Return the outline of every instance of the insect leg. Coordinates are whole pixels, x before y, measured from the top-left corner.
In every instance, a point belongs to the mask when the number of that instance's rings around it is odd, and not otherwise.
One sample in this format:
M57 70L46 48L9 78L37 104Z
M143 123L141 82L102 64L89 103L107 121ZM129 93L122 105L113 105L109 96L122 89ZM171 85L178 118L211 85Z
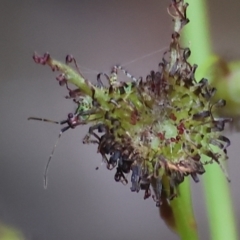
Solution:
M122 71L124 74L134 82L137 82L139 80L137 78L132 75L121 66L119 65L115 65L114 68L115 68Z
M93 142L96 143L100 143L101 138L93 131L98 130L100 132L104 131L105 125L101 123L94 125L89 128L88 134L84 137L83 142L85 144L87 144L93 141L91 140L90 139L91 135L92 135L99 141Z

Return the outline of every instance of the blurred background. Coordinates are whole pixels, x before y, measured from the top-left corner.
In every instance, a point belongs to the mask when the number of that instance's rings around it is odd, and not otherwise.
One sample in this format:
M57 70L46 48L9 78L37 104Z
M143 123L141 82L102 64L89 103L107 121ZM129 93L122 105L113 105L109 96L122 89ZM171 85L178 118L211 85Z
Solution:
M150 70L156 70L164 50L168 47L172 30L172 22L166 10L170 0L141 0L119 1L101 0L37 1L12 1L2 0L0 12L0 54L1 58L0 71L0 114L1 118L0 131L0 221L21 231L27 240L91 239L95 240L108 239L153 239L179 239L176 235L168 229L159 216L157 208L151 199L143 201L143 192L131 194L130 186L124 186L114 181L114 171L108 171L103 165L97 172L95 168L101 164L101 156L96 153L96 145L87 146L82 144L82 139L87 131L87 127L81 127L64 133L55 152L48 176L49 183L47 191L43 187L43 172L48 158L60 130L60 126L41 122L27 121L29 115L57 120L64 120L68 113L74 111L75 105L64 97L67 93L66 89L59 87L55 79L56 75L47 67L36 65L31 58L35 50L41 54L47 51L55 58L64 61L67 54L74 54L83 73L89 80L96 82L97 72L109 72L113 65L120 64L135 76L146 76ZM209 0L212 41L215 52L229 60L240 59L240 14L240 2L233 0ZM239 146L240 136L238 132L227 132L232 143L229 149L229 174L232 181L230 185L238 226L240 225L240 203L239 173L240 165L239 160L240 150ZM201 239L209 239L209 232L201 183L192 183L192 190L194 207ZM158 51L155 55L149 54Z

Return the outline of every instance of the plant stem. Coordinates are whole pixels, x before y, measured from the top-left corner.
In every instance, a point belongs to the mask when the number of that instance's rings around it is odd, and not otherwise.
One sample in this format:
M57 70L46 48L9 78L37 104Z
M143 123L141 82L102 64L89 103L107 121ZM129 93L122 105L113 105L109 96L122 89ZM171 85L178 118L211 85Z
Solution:
M194 216L192 205L191 195L190 188L190 182L189 178L185 178L184 182L183 183L179 185L179 196L173 200L171 201L171 205L173 212L176 224L177 231L182 240L196 240L198 239L197 226L195 221Z
M235 220L232 205L231 197L229 189L229 185L225 177L217 163L206 167L206 173L203 177L204 181L205 196L211 236L211 239L218 240L224 240L229 239L233 240L237 239L237 234ZM190 41L192 52L191 61L200 65L201 66L209 58L212 53L211 46L210 33L207 12L206 1L202 0L188 0L189 6L187 15L191 22L184 29L182 35L186 43ZM201 69L196 71L197 80L204 76L207 70Z
M181 37L184 43L190 45L191 52L190 61L191 62L198 64L199 67L195 75L197 80L203 77L204 69L202 71L201 67L212 53L212 50L208 17L206 4L206 0L186 0L189 4L188 10L187 12L187 16L190 21L190 23L185 26L182 33Z

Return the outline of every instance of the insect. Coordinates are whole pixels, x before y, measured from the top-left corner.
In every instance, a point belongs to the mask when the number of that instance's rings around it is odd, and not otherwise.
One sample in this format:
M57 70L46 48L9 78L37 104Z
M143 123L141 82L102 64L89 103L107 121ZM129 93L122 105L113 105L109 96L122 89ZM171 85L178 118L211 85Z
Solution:
M136 83L137 79L131 75L125 70L121 66L115 65L112 69L110 77L104 73L99 73L97 76L97 84L94 89L91 97L83 93L79 88L75 89L70 89L66 77L66 73L61 74L57 77L60 87L65 85L69 93L69 95L65 98L72 99L77 105L76 111L73 113L69 113L67 119L62 121L53 121L53 120L35 117L29 117L28 120L34 120L57 124L61 125L65 125L61 130L47 162L44 173L44 187L47 188L47 174L49 166L56 148L59 140L64 132L69 129L73 129L78 126L86 124L89 122L94 122L99 119L98 115L100 115L99 105L94 97L95 89L101 90L103 93L108 90L101 80L101 76L105 76L107 80L110 87L112 87L121 94L125 92L127 87L129 87L128 84L121 83L117 82L117 71L120 70L129 78ZM117 157L120 152L110 146L108 146L108 142L111 141L111 137L106 133L100 138L95 132L96 129L99 132L106 132L108 128L107 126L101 123L99 123L94 125L89 128L89 133L83 138L83 143L87 144L92 143L99 143L99 151L107 163L108 170L115 167L117 163L118 157ZM125 163L123 160L119 166L116 175L121 172L123 178L126 183L127 181L122 172L130 172L130 164ZM44 64L48 62L50 57L50 54L45 54L42 58L35 55L33 57L36 62ZM66 58L66 64L73 62L77 71L83 79L83 76L80 72L75 59L71 56L69 54ZM109 153L111 151L111 156L109 160L104 156ZM128 165L129 170L125 170L127 165ZM95 139L89 139L92 135ZM53 70L56 67L52 66ZM115 177L117 182L118 177Z
M92 105L86 105L86 100L85 98L81 98L81 101L78 101L78 107L75 113L69 113L67 119L62 121L55 121L47 119L34 117L29 117L28 120L33 120L42 121L46 122L51 123L62 125L63 125L67 124L61 129L56 142L49 157L48 161L45 168L44 175L44 187L47 188L47 175L48 169L56 147L57 147L58 142L64 132L70 129L74 129L76 127L80 125L86 124L86 120L89 116L90 115L85 115L86 111L88 111L91 109L88 107Z

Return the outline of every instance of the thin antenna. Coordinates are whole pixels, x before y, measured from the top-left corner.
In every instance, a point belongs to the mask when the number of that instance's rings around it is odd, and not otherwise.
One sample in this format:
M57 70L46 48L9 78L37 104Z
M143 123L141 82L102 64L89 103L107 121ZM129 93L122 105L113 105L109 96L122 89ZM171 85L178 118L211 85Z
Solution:
M56 148L59 140L63 133L71 127L69 126L67 126L61 130L54 146L47 162L44 172L44 189L47 189L47 174L49 167L51 161Z
M61 122L48 119L41 118L35 117L29 117L28 120L34 120L47 122L57 124L61 124Z
M70 126L69 125L63 128L62 128L59 134L55 144L50 155L45 168L44 173L44 189L47 189L47 174L49 167L51 161L56 148L59 140L63 133L72 127ZM47 122L61 125L66 123L70 124L68 122L68 120L58 121L56 121L48 119L35 117L29 117L28 120L34 120Z

